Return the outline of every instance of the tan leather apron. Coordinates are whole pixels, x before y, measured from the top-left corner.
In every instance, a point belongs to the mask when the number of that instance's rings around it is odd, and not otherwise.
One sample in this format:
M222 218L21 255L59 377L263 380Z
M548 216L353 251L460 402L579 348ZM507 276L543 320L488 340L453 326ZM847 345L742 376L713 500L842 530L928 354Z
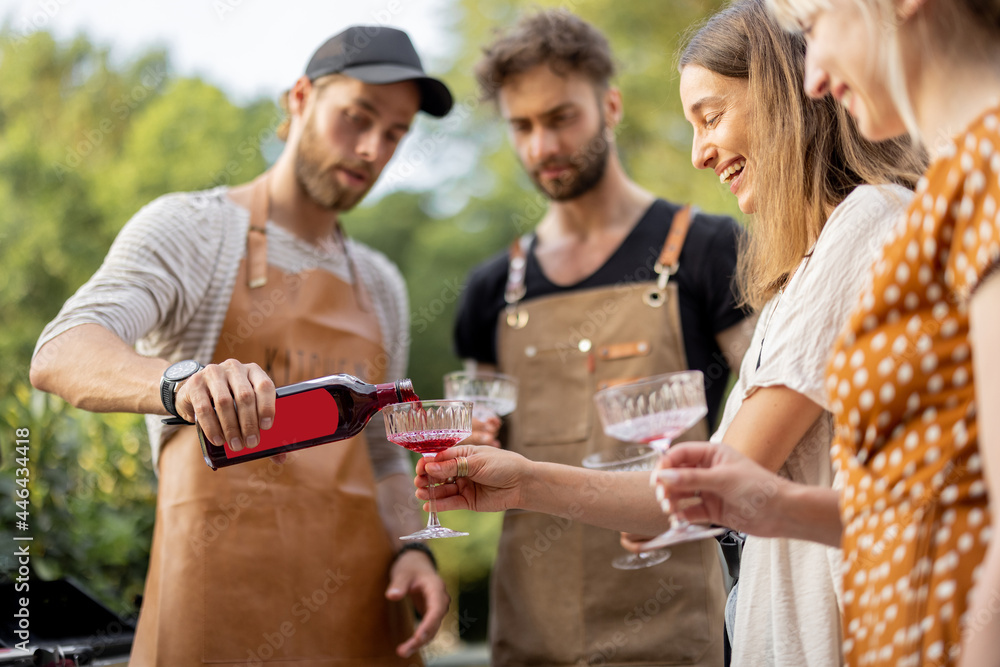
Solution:
M505 517L492 583L491 635L494 665L721 665L723 661L723 615L725 596L715 540L709 540L673 547L671 559L655 567L625 572L611 568L612 559L623 554L618 532L587 526L578 521L534 513L510 511ZM592 400L594 392L607 386L661 373L687 369L675 283L668 280L675 269L689 221L689 208L676 216L656 269L660 280L610 286L538 298L522 304L526 243L514 244L507 290L508 311L499 324L498 359L500 370L520 380L518 408L510 417L508 447L532 459L576 465L589 453L622 445L604 434ZM602 488L583 489L581 505L602 502ZM679 439L707 439L707 425L703 422ZM578 515L580 507L569 507L569 513Z
M388 602L384 597L394 551L377 509L374 477L363 437L292 453L282 466L267 459L213 471L203 461L194 427L183 427L161 450L157 512L149 573L130 666L178 667L203 664L290 667L367 667L419 665L420 659L401 660L393 650L413 632L407 605ZM267 194L264 176L255 183L247 255L242 262L213 363L231 358L260 364L279 385L334 372L349 372L384 353L377 316L360 306L358 290L324 270L307 270L292 276L266 263ZM247 322L254 324L253 337L245 339ZM382 382L383 377L365 377L366 382Z

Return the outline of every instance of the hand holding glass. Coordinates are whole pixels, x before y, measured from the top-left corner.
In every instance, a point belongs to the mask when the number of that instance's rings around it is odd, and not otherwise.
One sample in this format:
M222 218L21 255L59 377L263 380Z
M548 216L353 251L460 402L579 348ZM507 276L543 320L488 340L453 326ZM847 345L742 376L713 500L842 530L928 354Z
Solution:
M436 401L417 401L395 404L382 408L387 437L391 442L421 454L424 458L432 458L439 452L449 448L466 439L471 433L472 403L465 401L440 400ZM432 485L428 488L430 508L427 528L399 539L405 540L417 540L465 536L470 534L452 530L440 525L437 515Z
M674 439L698 423L707 413L703 376L700 371L685 371L656 376L634 383L611 387L596 393L594 399L606 434L622 441L647 443L664 454ZM671 545L708 538L724 533L726 529L692 525L671 513L671 526L666 532L644 544L646 551Z
M659 456L658 450L646 445L629 445L624 447L609 451L599 452L590 455L583 459L582 463L585 468L606 471L649 471L653 469ZM612 567L624 570L640 569L662 563L670 557L671 553L667 548L620 556L612 560Z

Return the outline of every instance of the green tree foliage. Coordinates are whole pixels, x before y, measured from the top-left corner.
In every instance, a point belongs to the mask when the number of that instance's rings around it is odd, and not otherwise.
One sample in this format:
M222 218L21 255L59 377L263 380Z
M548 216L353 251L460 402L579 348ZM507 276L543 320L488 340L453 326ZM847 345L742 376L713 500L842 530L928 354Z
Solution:
M31 565L36 575L47 580L67 576L82 582L89 590L126 617L135 611L131 602L141 593L148 561L155 502L155 487L152 479L150 453L144 429L140 430L132 414L99 415L76 410L57 398L33 391L20 383L0 400L0 420L11 435L15 427L28 430L28 457L31 463L28 532L17 531L14 514L22 510L13 505L14 492L20 488L9 471L16 457L13 443L4 442L5 472L0 477L0 494L7 501L2 509L3 527L0 538L12 545L10 533L33 536ZM11 560L3 563L3 571L13 571L17 565Z

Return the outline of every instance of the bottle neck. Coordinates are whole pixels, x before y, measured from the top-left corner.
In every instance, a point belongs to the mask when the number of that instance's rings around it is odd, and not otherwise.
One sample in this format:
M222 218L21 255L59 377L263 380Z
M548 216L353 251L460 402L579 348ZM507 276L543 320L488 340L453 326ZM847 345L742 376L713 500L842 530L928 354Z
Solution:
M412 382L408 379L402 379L395 382L378 384L376 386L376 395L380 410L387 405L418 400L412 388Z

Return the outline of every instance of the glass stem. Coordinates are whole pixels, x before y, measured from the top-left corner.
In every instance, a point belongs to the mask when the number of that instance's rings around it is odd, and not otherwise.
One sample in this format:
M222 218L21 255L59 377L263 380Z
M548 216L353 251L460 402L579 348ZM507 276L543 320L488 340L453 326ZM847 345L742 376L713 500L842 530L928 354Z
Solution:
M648 443L659 452L662 456L666 454L673 441L669 438L661 438ZM688 522L682 520L672 511L668 517L669 526L669 530L682 529L688 525Z
M429 484L428 489L430 510L427 527L429 529L441 527L437 515L434 494L434 488L437 484ZM434 458L435 454L424 454L424 458Z

